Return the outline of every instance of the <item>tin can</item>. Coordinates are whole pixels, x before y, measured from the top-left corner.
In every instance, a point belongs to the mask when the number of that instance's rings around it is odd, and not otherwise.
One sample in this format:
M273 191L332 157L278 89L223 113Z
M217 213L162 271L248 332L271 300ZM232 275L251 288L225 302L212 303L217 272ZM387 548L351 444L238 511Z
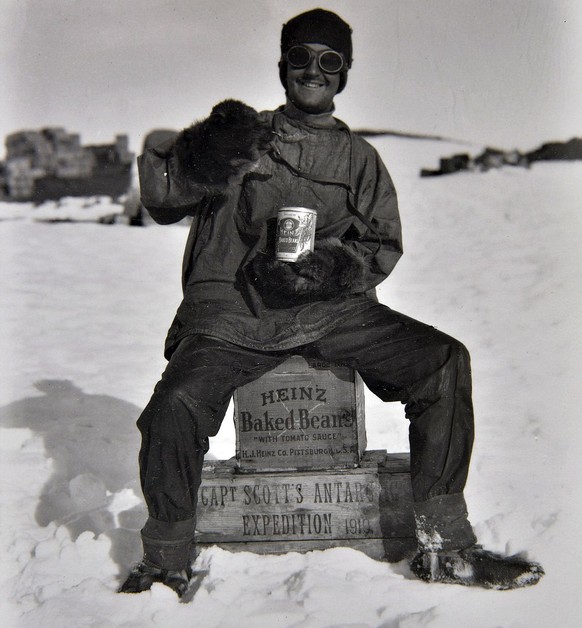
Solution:
M278 210L276 237L276 247L275 256L278 261L295 262L303 252L313 250L315 238L315 231L317 214L316 210L302 207L284 207Z

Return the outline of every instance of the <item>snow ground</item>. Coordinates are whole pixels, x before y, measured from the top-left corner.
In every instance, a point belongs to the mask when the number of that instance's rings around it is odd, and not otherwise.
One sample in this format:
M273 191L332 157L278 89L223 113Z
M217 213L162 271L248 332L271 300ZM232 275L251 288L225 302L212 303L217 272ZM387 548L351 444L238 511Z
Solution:
M3 359L0 374L0 547L3 555L0 576L2 625L9 627L141 628L172 626L318 628L334 626L400 628L460 626L513 628L579 625L582 502L579 488L580 396L580 250L582 163L542 163L533 166L420 180L419 168L435 166L439 157L467 148L444 143L396 138L375 139L399 190L405 237L405 254L391 278L381 288L380 299L393 308L430 323L465 342L473 358L477 438L466 496L472 521L482 544L494 550L526 553L543 564L548 575L536 587L510 592L487 591L413 581L406 564L382 564L348 548L271 557L228 553L215 548L203 552L196 566L207 573L192 603L179 604L174 593L160 585L138 596L115 594L120 575L139 554L138 532L144 512L136 481L138 436L133 424L165 364L161 354L164 336L180 298L180 264L187 230L181 226L134 228L92 222L101 214L122 211L100 199L67 200L59 206L0 205L0 328ZM399 404L383 405L369 394L366 407L369 448L406 449L406 424ZM234 428L229 420L212 444L211 455L226 459L234 454ZM82 224L44 221L63 217L83 220Z

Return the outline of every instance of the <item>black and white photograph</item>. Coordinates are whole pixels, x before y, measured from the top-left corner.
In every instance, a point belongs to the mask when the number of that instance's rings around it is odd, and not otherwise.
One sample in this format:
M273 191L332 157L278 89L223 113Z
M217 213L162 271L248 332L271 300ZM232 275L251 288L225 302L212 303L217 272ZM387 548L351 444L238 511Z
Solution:
M0 140L0 579L0 614L5 628L450 628L573 628L581 623L582 491L580 486L582 309L582 6L574 0L246 0L0 0Z

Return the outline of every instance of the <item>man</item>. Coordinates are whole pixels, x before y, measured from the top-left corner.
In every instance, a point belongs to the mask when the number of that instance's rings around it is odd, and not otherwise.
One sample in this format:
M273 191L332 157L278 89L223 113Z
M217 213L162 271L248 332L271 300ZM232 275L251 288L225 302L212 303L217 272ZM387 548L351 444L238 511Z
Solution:
M139 592L161 581L181 595L187 589L193 553L197 494L208 439L217 433L233 391L275 367L294 353L356 368L370 389L385 401L403 401L410 424L411 472L419 550L411 565L414 573L424 580L507 588L536 583L544 573L538 564L488 553L478 546L468 519L463 495L473 440L473 423L469 355L462 343L377 302L374 288L389 275L402 253L400 225L395 188L376 150L333 116L335 96L345 88L352 61L351 27L334 13L318 9L296 16L282 27L280 77L286 92L286 104L275 112L258 113L237 101L225 101L214 108L210 117L181 132L176 139L143 154L139 160L142 202L157 222L165 225L191 215L192 224L184 258L184 297L168 335L165 353L170 362L137 424L143 436L139 459L142 486L149 515L142 532L144 558L130 573L120 591ZM291 264L275 260L273 230L278 209L287 206L307 207L317 211L316 247Z

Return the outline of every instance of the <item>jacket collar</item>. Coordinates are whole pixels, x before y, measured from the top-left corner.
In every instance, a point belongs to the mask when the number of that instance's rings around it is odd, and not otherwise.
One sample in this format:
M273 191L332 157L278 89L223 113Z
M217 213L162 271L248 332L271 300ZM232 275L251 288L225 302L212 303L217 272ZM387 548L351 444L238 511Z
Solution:
M278 109L277 111L284 114L287 117L292 120L297 121L309 127L316 128L331 128L336 126L337 122L333 115L335 108L334 106L330 111L319 114L310 114L301 110L294 105L291 101L287 100L286 104Z

